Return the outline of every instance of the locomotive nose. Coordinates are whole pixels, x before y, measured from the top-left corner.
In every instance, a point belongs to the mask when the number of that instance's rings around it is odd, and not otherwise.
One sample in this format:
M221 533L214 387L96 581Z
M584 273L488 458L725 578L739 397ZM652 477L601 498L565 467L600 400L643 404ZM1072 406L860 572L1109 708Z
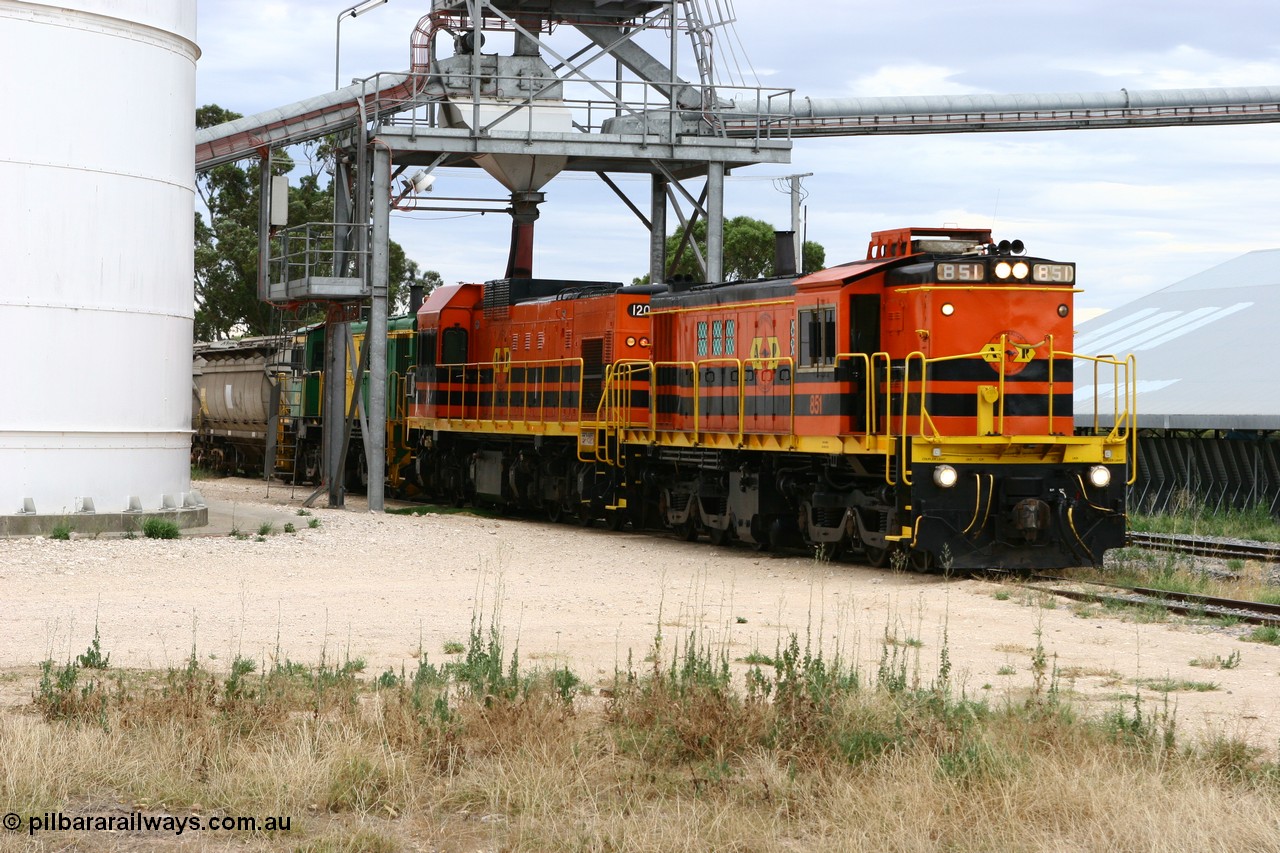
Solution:
M1028 542L1033 542L1037 539L1039 532L1048 526L1050 515L1049 505L1044 501L1037 498L1027 498L1017 503L1013 509L1014 527L1019 530Z

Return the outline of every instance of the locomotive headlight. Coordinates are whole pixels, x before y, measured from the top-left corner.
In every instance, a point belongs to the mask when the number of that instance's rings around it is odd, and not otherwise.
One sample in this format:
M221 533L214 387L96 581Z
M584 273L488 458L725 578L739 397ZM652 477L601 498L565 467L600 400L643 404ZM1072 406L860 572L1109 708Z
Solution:
M997 279L1008 279L1012 272L1012 267L1007 261L999 261L994 268L994 273Z
M950 488L954 486L959 478L956 469L949 465L943 464L936 467L933 472L933 478L935 485L941 488Z
M1028 264L1022 261L1019 261L1013 264L1012 269L1013 276L1020 279L1024 278L1028 275L1029 269Z
M1091 484L1098 488L1104 488L1110 484L1111 480L1111 474L1109 469L1104 466L1098 465L1090 468L1088 472L1088 477Z
M941 313L945 316L952 316L955 311L955 306L951 303L944 303L941 307Z

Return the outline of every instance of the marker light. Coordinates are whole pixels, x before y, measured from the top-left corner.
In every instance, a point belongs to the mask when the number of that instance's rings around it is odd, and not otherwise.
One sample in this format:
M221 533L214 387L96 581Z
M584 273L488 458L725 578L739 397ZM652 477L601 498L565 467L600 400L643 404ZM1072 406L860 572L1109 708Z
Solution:
M1098 465L1090 468L1088 472L1088 478L1092 485L1098 488L1104 488L1110 484L1111 480L1111 474L1109 469L1104 466Z
M646 348L650 346L650 341L648 337L642 336L639 341L641 347L645 347Z
M636 338L633 336L628 336L626 339L626 345L629 347L634 347L636 344Z
M954 486L958 479L958 473L952 466L944 464L936 467L933 472L933 479L936 485L941 488L950 488Z
M1065 304L1060 304L1057 309L1058 316L1064 318L1068 316L1069 312L1069 307Z
M1012 271L1011 265L1005 261L1001 261L995 265L994 271L995 275L998 279L1008 279Z
M955 306L951 303L944 303L941 307L941 313L945 316L952 316L955 311Z

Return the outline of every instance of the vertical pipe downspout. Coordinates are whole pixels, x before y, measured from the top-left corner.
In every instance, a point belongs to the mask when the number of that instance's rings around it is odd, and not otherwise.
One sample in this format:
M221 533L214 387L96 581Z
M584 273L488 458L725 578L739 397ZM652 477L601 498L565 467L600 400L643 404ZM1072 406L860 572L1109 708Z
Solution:
M268 262L270 243L271 213L270 209L271 197L271 178L273 158L271 149L267 147L260 160L258 243L258 265L257 296L259 301L266 302L269 296L268 279Z

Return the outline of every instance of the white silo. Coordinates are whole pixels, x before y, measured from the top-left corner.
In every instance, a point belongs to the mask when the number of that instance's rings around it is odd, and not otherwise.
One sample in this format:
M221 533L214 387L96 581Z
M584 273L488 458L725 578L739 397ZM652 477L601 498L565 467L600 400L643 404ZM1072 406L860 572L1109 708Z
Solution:
M39 517L61 517L91 508L101 517L137 509L149 513L191 502L189 468L191 359L193 298L194 115L196 0L58 0L54 3L0 0L0 49L6 79L0 90L0 247L0 516L11 532L23 530L14 520L33 509Z

